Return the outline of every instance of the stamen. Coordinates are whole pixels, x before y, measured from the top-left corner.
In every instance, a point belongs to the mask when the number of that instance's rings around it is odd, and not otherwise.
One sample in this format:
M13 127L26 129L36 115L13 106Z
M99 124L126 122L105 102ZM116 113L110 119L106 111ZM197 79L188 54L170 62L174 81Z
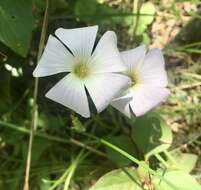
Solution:
M139 84L139 78L137 72L134 71L127 74L130 78L131 80L131 87L134 87Z
M89 71L88 64L82 63L80 63L76 65L74 69L74 74L80 78L82 79L86 77L87 75L88 77Z

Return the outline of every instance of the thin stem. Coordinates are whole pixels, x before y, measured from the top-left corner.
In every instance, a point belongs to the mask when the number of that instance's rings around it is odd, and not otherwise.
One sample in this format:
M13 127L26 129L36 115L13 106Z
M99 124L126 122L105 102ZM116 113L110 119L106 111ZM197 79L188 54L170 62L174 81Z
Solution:
M165 161L158 153L153 155L167 168L169 167L166 161Z
M25 175L24 188L22 189L27 190L29 190L29 186L30 172L31 165L32 149L34 137L34 131L36 130L38 117L38 111L37 100L38 88L39 80L40 79L36 78L34 84L33 104L32 116L32 120L30 130L30 135L28 149L26 166ZM48 18L48 10L49 2L50 1L46 0L46 6L45 13L43 21L43 23L40 40L38 53L37 60L37 62L40 58L41 57L44 46L46 30L47 26Z
M170 153L166 150L163 151L164 153L171 162L175 165L177 165L177 163L173 156L170 154L172 153Z
M103 139L100 139L101 143L105 145L118 152L124 156L138 165L149 171L150 173L151 174L156 176L163 181L173 188L173 189L178 190L172 183L167 180L162 176L150 168L149 167L148 165L143 164L137 159L123 150L114 145ZM96 136L95 138L97 138Z
M80 153L74 161L71 166L70 169L69 173L65 181L64 186L64 190L68 190L69 188L70 182L72 178L79 163L83 154L83 151L80 152Z
M69 143L86 149L98 155L103 157L107 157L108 156L104 153L100 151L95 149L95 148L91 146L81 142L73 138L68 139L64 139L59 137L57 137L50 135L37 132L36 133L35 131L34 136L37 137L43 138L48 140L53 141L60 143L69 144ZM12 124L1 121L0 120L0 125L6 127L11 128L9 129L13 129L17 131L25 134L29 134L30 132L29 130L23 127L22 127Z
M47 190L54 190L57 186L63 182L69 172L70 168L71 167L68 167L61 177Z
M136 14L136 15L133 20L133 37L135 37L137 31L140 15L141 4L142 4L141 0L134 0L133 5L133 13Z
M56 181L50 188L47 189L50 190L54 190L57 186L58 188L58 185L62 184L64 181L65 179L64 190L68 190L68 189L70 182L71 179L77 167L79 162L80 162L80 160L84 158L83 156L84 150L81 150L77 157L76 158L72 163L66 170L61 177L57 180Z

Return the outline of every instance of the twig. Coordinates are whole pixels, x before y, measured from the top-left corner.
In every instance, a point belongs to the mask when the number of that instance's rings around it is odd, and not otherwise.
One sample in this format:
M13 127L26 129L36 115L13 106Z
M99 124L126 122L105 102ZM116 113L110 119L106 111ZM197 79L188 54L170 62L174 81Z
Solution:
M35 131L37 126L38 112L37 100L38 88L39 80L40 79L36 78L34 84L34 93L33 97L34 101L33 102L32 119L30 130L30 135L28 149L26 166L25 175L24 188L22 189L27 190L29 190L29 184L30 174L31 162L32 152L32 148L34 137L34 131ZM48 18L48 7L49 3L48 0L46 0L46 5L45 14L44 16L43 23L40 40L38 53L37 60L37 62L40 58L41 57L44 46L46 30L47 26Z

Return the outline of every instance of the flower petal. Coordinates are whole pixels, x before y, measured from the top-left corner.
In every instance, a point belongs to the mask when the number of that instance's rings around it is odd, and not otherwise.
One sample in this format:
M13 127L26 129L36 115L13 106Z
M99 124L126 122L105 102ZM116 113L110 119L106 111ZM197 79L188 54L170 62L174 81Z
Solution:
M142 45L138 47L133 49L121 52L121 56L122 58L124 63L126 64L128 71L132 71L139 68L143 62L145 57L146 52L146 48L145 45Z
M33 76L36 77L42 77L51 75L63 72L68 72L72 70L73 61L73 57L67 49L63 46L61 42L51 35L50 35L48 39L46 47L42 56L33 73Z
M68 72L72 70L73 61L73 57L68 51L62 44L61 42L51 35L50 35L48 39L47 44L45 48L44 52L42 56L33 73L33 76L36 77L42 77L52 75L63 72Z
M89 117L90 115L89 107L86 93L85 88L83 82L78 79L77 77L70 73L60 81L51 89L47 92L46 97L65 106L70 108L84 117Z
M94 74L87 79L86 78L85 85L95 105L98 112L98 113L105 109L116 95L124 88L127 87L129 80L129 78L123 75L119 74L107 73L103 73L105 74Z
M130 108L130 104L129 104L132 99L133 98L123 98L121 99L113 100L111 103L112 106L121 112L125 115L130 118L131 117Z
M138 88L137 88L135 92L133 92L133 98L130 104L132 110L135 114L136 116L140 116L144 114L152 109L162 102L166 100L170 93L168 89L166 88L158 88L147 85L145 85Z
M140 77L142 81L143 84L145 84L160 87L166 87L168 82L167 78L167 74L165 68L165 64L164 59L162 53L159 49L153 49L149 51L145 57L144 62L140 69Z
M97 33L98 27L99 26L91 26L89 27L78 28L72 29L66 29L60 28L56 30L55 35L70 49L75 57L79 56L84 57L88 57L91 55L94 45Z
M123 63L121 59L120 54L117 47L117 40L116 35L115 33L111 31L107 31L102 37L99 41L93 53L92 57L93 61L91 61L92 66L94 73L114 72L120 72L125 71L126 68Z

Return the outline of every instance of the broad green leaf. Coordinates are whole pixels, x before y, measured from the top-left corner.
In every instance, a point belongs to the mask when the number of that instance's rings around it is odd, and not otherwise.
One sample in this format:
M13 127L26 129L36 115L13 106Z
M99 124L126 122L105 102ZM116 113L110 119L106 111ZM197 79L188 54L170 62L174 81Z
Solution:
M186 173L183 171L171 171L167 172L163 175L164 179L171 183L172 185L173 186L168 185L165 181L157 179L154 179L153 182L155 186L156 190L201 190L201 186L192 176L187 173Z
M118 147L130 154L134 156L136 156L136 149L134 144L130 138L128 137L130 136L122 135L118 135L120 136L116 136L108 137L107 140L108 141ZM109 158L115 163L119 166L125 166L129 165L132 161L131 161L127 158L123 156L119 153L115 151L110 148L106 147L106 150Z
M3 0L1 1L0 2L0 41L10 48L15 52L20 55L25 57L29 49L30 43L33 24L32 9L32 1L30 0Z
M167 161L167 162L170 167L170 168L175 169L179 169L189 173L190 172L192 171L195 166L198 159L198 156L194 154L188 153L183 153L179 151L173 151L170 153L175 161L175 163L170 160Z
M138 148L147 158L152 155L163 151L169 148L172 142L172 134L171 130L166 124L162 118L158 115L154 113L149 113L145 115L137 118L132 129L132 137Z
M115 170L108 173L100 178L89 190L142 190L142 188L140 188L138 184L139 182L136 171L134 168L126 168L127 174L122 170L120 169ZM137 181L137 184L136 182Z

